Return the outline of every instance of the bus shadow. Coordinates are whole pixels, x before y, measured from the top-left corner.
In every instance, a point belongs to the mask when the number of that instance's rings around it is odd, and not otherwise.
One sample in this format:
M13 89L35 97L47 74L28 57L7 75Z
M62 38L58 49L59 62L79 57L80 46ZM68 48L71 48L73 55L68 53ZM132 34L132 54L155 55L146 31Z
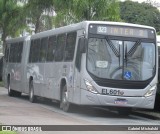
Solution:
M74 105L72 104L71 112L70 110L68 113L68 114L72 113L73 114L77 114L83 116L92 117L109 118L115 118L132 119L139 119L137 118L141 117L153 120L160 120L160 113L158 118L158 116L147 114L151 112L154 114L155 111L147 110L133 110L130 115L126 116L118 114L118 113L115 109L104 107L106 108L102 107L98 107L84 106ZM56 102L49 99L45 98L38 97L36 101L36 103L42 104L58 110L60 110L59 105L60 105L59 102ZM22 95L22 96L18 98L29 101L29 97L26 95Z

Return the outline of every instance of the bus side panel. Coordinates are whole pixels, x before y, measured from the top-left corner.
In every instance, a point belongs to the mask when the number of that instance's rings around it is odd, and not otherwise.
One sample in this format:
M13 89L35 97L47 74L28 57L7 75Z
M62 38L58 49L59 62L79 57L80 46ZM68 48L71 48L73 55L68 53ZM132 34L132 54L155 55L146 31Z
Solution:
M81 77L82 73L82 69L81 67L80 72L76 67L75 65L74 70L74 89L73 102L76 104L80 104L81 102L81 79L82 75ZM78 56L77 53L79 50L78 49L78 45L80 38L84 38L84 36L82 36L84 31L84 29L77 31L77 37L78 37L76 42L75 57L75 63L76 61L76 56ZM82 58L81 61L83 60ZM81 64L82 66L82 63Z
M63 76L66 80L66 82L68 93L68 98L69 102L70 102L74 103L73 99L74 93L74 67L73 62L64 62L63 65L62 72L63 70L62 74L62 78Z
M18 88L17 84L18 86L17 77L17 73L18 75L17 71L18 72L16 68L17 65L13 63L9 63L9 67L10 79L10 85L11 89L16 90L17 90L17 86Z
M62 69L63 69L62 65L63 67L63 62L55 62L54 71L56 80L55 78L55 83L56 81L55 86L54 97L56 100L60 100L60 88L61 80L63 76L62 73L63 73Z
M8 86L7 77L9 72L7 71L8 69L8 64L5 60L4 58L3 71L2 79L3 77L4 87L7 88L8 88Z
M26 93L27 95L29 92L29 78L27 78L27 70L28 60L30 48L30 40L26 40L24 46L22 58L22 64L23 62L22 67L23 72L22 81L22 92Z
M21 87L22 83L22 75L23 77L22 70L22 63L17 63L19 64L15 64L15 68L13 76L14 75L15 88L12 89L15 89L17 91L22 92L22 85Z
M28 64L27 67L27 78L30 79L28 78L33 77L34 94L38 96L43 96L42 90L44 89L44 66L42 62L42 64L40 63L30 63L32 64Z
M55 70L55 64L57 63L53 62L49 62L51 63L45 63L45 68L44 66L45 72L45 78L44 82L45 80L45 85L46 85L44 90L42 91L45 93L43 93L45 97L53 99L55 99L57 95L55 93L57 86L56 78L57 72L56 68Z
M72 102L73 98L73 63L71 62L53 62L55 63L49 64L49 63L45 65L45 82L46 86L44 90L45 94L45 97L48 98L54 99L56 100L60 100L61 92L61 83L63 78L66 82L66 84L68 92L69 101Z
M12 75L11 74L10 67L10 63L6 63L4 66L4 82L5 80L4 84L5 82L5 87L8 88L8 75ZM12 76L10 76L10 77L11 77Z
M3 77L2 75L3 79L3 80L5 88L8 88L8 75L10 74L9 67L9 62L5 60L8 60L9 58L9 54L10 44L6 44L5 53L3 61ZM7 58L6 49L8 49L8 56Z

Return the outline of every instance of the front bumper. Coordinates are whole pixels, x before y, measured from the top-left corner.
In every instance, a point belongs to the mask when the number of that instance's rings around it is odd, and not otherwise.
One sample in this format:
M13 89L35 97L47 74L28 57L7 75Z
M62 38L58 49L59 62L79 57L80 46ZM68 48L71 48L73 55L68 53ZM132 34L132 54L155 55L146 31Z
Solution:
M97 94L94 94L86 90L82 89L81 90L81 105L86 105L103 106L107 106L124 107L140 108L153 109L154 107L155 99L155 95L154 95L147 97L138 97L134 96L134 97L116 96L113 96ZM117 99L120 100L125 100L125 103L117 103Z

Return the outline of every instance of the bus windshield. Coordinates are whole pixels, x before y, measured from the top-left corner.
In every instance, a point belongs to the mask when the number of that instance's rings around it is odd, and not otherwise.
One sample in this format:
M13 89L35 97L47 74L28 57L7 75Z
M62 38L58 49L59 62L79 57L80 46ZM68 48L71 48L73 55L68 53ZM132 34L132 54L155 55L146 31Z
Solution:
M110 39L106 37L107 38L89 38L88 44L87 65L87 70L93 75L99 78L103 78L115 80L121 80L140 81L144 81L149 79L154 76L155 72L155 45L154 43L146 42L141 42L140 40L134 41L123 40L115 39Z

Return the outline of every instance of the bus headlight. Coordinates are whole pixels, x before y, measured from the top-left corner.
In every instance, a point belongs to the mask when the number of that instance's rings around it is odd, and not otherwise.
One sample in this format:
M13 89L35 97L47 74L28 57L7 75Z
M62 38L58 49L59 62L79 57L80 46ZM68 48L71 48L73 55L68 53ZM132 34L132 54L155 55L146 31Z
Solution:
M84 81L88 91L93 92L91 93L97 94L98 92L94 86L87 80L85 79Z
M148 90L146 94L143 96L148 97L152 95L153 95L154 91L156 90L157 86L156 85L154 86Z

